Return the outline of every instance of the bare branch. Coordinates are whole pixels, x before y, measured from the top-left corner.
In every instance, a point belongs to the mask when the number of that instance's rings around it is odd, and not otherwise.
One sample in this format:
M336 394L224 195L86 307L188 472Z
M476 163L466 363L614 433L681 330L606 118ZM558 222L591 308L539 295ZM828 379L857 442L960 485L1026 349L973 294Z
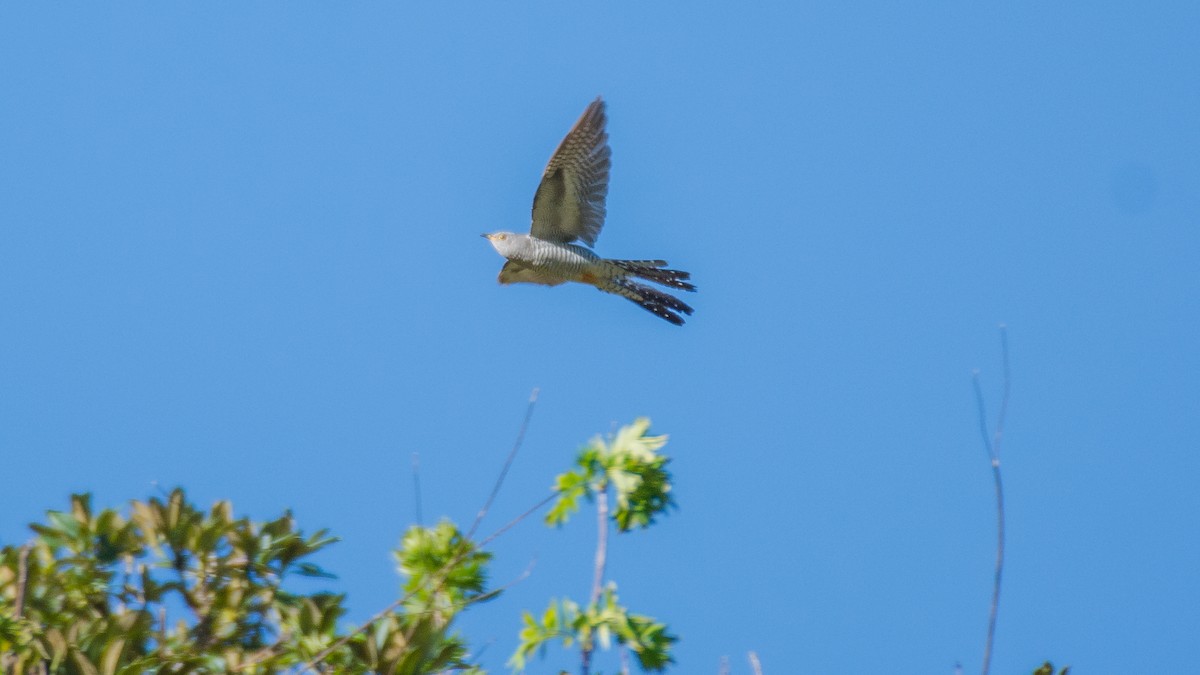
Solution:
M597 507L597 546L594 561L594 569L590 603L594 604L598 601L601 593L606 564L608 531L608 496L606 491L601 491L596 495Z
M491 492L464 538L470 540L486 515L499 492L506 475L514 460L522 444L537 401L539 390L535 388L531 393L528 406L516 439ZM318 665L332 653L346 644L357 635L366 631L377 622L396 610L412 597L420 589L414 589L375 614L357 628L337 640L300 667L298 674L311 671L316 672ZM466 549L446 563L435 576L438 580L434 588L435 593L444 585L450 571L470 553L480 550L492 541L552 501L557 496L552 493L500 528L480 541L477 545Z
M972 371L972 384L976 400L979 428L985 452L991 462L994 458L994 454L992 449L991 438L988 429L987 422L986 407L980 383L980 370L976 369Z
M318 665L332 653L346 644L357 635L370 629L374 624L400 607L420 589L414 589L378 612L352 631L340 638L300 667L296 675L310 671L317 672ZM476 546L467 549L447 562L439 571L435 593L444 584L450 570L464 559L467 554L481 549L494 540L552 501L557 495L551 494L480 541Z
M535 387L531 393L525 416L520 427L515 441L489 496L477 515L475 520L466 535L467 540L472 537L488 511L497 495L508 472L522 444L537 401L539 390Z
M1007 327L1002 323L999 328L1001 337L1003 377L1001 403L994 436L988 434L985 406L978 369L973 374L973 383L978 411L982 441L992 469L997 513L997 540L992 595L989 608L988 624L981 671L982 675L989 675L994 642L1005 554L1005 512L1001 469L999 453L1009 401L1011 384L1009 351L1007 337Z
M594 562L593 577L589 605L596 605L601 595L606 562L608 522L608 505L607 482L596 494L597 512L597 543ZM581 669L582 675L589 675L591 658L595 645L589 641L586 645L581 643Z
M477 547L481 549L495 539L514 527L528 517L548 504L555 499L558 495L557 493L551 493L497 530L480 541Z
M762 675L762 667L758 656L756 652L750 650L748 656L754 675Z
M992 455L995 462L999 462L1000 447L1003 436L1010 396L1010 368L1009 349L1007 335L1007 326L1003 323L999 325L1002 354L1002 368L1003 374L1001 403L997 421L995 433L992 445Z
M511 580L479 598L470 600L466 604L473 604L487 598L492 597L517 585L529 578L537 564L537 559L533 558L522 572Z

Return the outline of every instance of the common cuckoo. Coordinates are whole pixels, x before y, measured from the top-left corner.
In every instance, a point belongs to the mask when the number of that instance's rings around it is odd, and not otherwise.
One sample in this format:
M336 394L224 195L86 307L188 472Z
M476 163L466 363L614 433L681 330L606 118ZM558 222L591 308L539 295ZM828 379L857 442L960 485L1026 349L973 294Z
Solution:
M683 291L696 291L689 273L668 268L665 260L620 260L602 258L590 251L605 221L611 151L607 142L605 103L598 98L590 104L551 157L534 198L530 234L499 232L483 235L506 260L498 278L500 284L529 283L553 286L566 282L579 282L628 299L654 314L676 325L684 324L681 314L691 315L694 309L677 298L637 281L641 279ZM573 244L577 240L587 246Z

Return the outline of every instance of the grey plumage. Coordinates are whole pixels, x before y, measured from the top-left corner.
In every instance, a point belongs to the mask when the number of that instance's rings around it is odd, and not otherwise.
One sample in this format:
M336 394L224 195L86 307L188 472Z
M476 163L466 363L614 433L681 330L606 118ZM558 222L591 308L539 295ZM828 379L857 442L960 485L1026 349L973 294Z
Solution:
M594 244L604 224L611 154L607 141L605 103L598 97L588 107L552 155L534 198L530 234L500 232L483 235L506 260L498 279L501 284L530 283L552 286L571 281L591 285L603 291L624 297L673 324L683 325L681 314L691 315L694 309L677 298L633 279L641 279L684 291L695 291L689 273L668 268L664 260L614 260L602 258L583 246L571 243L578 240L590 247Z
M598 97L588 107L554 152L544 171L542 180L535 194L532 210L531 234L545 241L567 243L580 239L589 246L594 245L606 217L605 199L607 195L611 152L607 142L605 103Z

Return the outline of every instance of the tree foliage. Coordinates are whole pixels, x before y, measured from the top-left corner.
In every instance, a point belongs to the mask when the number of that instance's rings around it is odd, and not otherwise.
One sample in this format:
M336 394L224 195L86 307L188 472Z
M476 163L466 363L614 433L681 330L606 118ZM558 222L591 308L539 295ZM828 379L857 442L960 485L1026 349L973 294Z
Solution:
M552 526L563 526L579 508L581 499L594 500L611 487L616 498L612 516L620 532L649 527L657 516L674 506L671 490L670 474L665 470L670 458L657 452L668 440L667 435L647 436L650 424L648 418L639 418L631 424L621 428L609 442L598 436L579 450L573 468L557 476L554 489L558 497L545 519Z
M304 593L296 589L296 578L334 579L313 557L338 540L322 529L308 535L297 527L289 511L268 522L236 517L229 501L219 501L206 510L194 505L179 487L161 497L131 502L126 511L93 509L89 494L72 495L67 510L47 512L46 522L32 525L35 536L27 545L0 547L0 674L137 675L144 673L383 673L409 675L455 672L481 674L453 623L461 611L500 593L487 588L489 554L448 520L431 527L411 526L393 555L404 582L400 598L361 626L345 626L344 595L323 591ZM672 649L677 639L663 622L631 611L618 597L616 583L605 578L610 523L620 532L646 530L674 506L669 458L660 452L668 437L649 435L650 421L642 417L607 439L596 437L579 450L571 469L557 476L546 524L564 527L586 502L595 506L598 527L589 600L554 599L538 617L526 611L510 666L520 672L551 643L578 650L582 674L590 675L593 654L615 647L632 653L643 671L665 671L674 661ZM1033 675L1068 675L1047 662Z
M632 613L618 601L615 583L603 581L607 547L607 523L610 518L621 532L649 528L658 516L674 506L671 490L671 477L666 468L670 460L658 451L667 443L667 435L649 436L650 420L641 417L618 431L609 442L597 436L578 451L573 467L557 477L554 488L558 497L546 517L547 524L555 527L564 525L580 508L580 502L585 499L597 504L598 532L591 599L585 606L570 599L552 600L539 619L528 612L524 613L519 646L509 663L517 671L524 670L532 653L544 654L546 644L557 642L568 648L578 645L584 675L589 672L592 654L598 649L609 650L614 642L634 653L641 668L648 671L663 671L673 662L671 647L678 638L669 633L667 626L648 616ZM611 493L615 506L610 512L607 504Z
M221 500L205 512L190 502L181 488L164 497L131 502L127 516L111 509L94 512L89 494L73 495L67 511L49 511L46 523L32 526L37 536L28 546L0 548L0 651L10 672L103 674L232 672L273 673L302 666L322 657L315 668L346 673L382 672L411 674L470 669L463 640L451 631L454 616L468 604L485 598L486 567L490 554L475 550L448 521L431 528L410 527L395 555L400 572L406 577L404 603L375 622L370 631L348 634L338 625L345 612L342 595L325 592L301 593L289 589L286 582L295 577L332 578L310 557L337 540L322 529L308 536L297 528L289 512L265 523L234 517L231 503Z

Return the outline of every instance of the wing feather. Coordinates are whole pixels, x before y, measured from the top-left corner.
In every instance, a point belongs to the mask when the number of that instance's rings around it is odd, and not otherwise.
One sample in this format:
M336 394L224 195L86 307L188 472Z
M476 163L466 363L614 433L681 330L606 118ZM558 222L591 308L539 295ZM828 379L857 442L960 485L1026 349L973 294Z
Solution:
M531 234L540 239L567 244L578 239L590 246L594 244L603 226L606 213L605 201L608 188L611 152L607 142L605 102L599 96L588 107L560 144L547 165L533 201Z

